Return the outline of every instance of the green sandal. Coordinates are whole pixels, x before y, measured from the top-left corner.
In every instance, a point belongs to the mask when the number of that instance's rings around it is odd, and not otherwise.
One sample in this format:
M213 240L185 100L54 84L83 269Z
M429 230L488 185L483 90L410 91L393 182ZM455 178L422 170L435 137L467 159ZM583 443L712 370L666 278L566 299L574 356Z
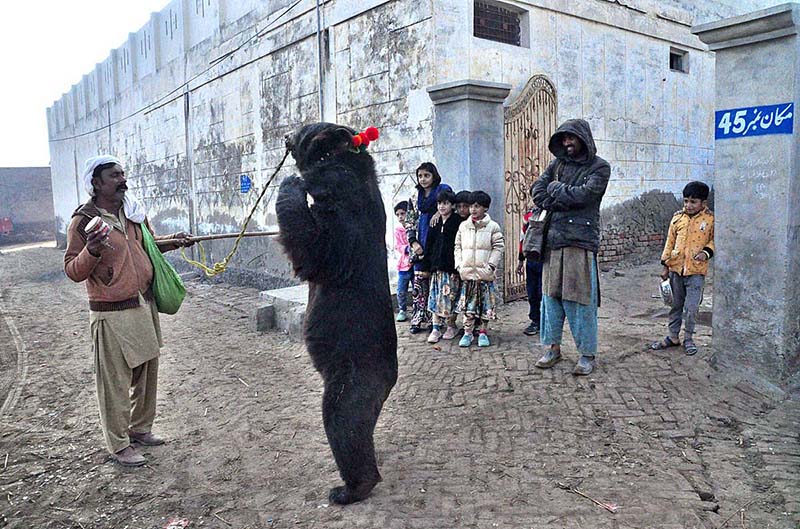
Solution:
M680 345L678 342L674 342L668 335L666 337L659 341L654 342L650 344L649 349L652 350L662 350L673 347L676 347Z
M695 355L698 351L698 349L696 345L693 340L685 340L683 343L686 355L691 356Z

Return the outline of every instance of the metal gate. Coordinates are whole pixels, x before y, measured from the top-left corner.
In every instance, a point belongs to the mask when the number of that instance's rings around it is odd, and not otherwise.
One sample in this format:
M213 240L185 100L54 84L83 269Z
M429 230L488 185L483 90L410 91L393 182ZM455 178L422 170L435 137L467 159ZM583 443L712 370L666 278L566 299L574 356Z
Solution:
M535 75L528 82L516 100L505 109L504 123L505 165L505 208L504 227L506 244L504 275L504 298L506 302L524 298L526 294L525 276L516 274L518 260L518 244L521 236L522 218L529 206L530 198L530 187L551 160L552 156L547 147L549 139L557 128L557 101L555 88L545 75Z

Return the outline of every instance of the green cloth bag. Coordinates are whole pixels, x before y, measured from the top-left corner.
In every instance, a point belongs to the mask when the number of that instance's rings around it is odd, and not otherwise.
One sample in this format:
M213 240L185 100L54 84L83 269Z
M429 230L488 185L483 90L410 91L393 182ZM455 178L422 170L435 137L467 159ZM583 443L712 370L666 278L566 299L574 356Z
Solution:
M166 259L159 249L153 236L143 222L141 226L143 234L144 247L153 266L153 277L152 288L156 303L158 312L171 315L177 313L185 296L186 290L181 278L173 267Z

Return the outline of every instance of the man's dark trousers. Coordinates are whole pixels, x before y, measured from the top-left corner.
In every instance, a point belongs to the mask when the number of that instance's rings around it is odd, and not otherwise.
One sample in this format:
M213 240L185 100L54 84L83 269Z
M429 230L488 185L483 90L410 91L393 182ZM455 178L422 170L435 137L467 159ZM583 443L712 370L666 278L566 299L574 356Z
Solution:
M526 277L527 297L529 304L529 320L538 326L540 323L540 315L542 295L542 277L543 263L540 261L533 261L526 258Z

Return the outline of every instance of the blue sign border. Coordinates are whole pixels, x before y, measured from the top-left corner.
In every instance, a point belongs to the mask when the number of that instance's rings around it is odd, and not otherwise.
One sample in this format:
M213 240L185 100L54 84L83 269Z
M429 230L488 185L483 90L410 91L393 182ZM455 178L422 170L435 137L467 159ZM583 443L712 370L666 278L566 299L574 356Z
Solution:
M793 134L793 124L794 102L787 103L722 110L715 111L715 140L774 134Z

